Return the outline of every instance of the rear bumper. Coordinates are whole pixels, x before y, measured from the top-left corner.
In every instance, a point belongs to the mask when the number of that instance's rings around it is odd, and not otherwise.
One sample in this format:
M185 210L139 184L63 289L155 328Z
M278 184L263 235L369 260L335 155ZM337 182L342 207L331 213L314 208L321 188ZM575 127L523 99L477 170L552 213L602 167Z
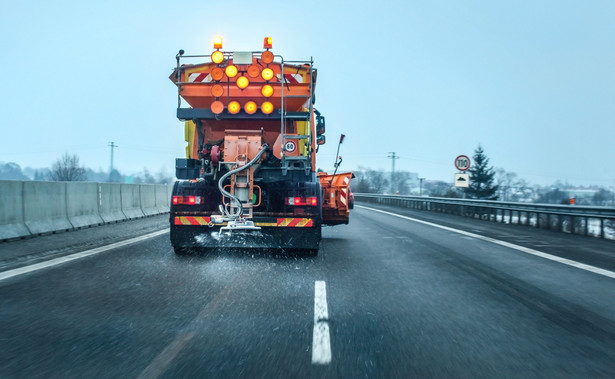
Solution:
M308 218L253 218L254 225L260 227L261 230L233 232L229 234L220 232L221 227L226 224L210 226L210 217L172 216L170 235L172 246L177 247L216 248L253 248L293 250L298 249L318 249L321 238L321 224L319 220Z

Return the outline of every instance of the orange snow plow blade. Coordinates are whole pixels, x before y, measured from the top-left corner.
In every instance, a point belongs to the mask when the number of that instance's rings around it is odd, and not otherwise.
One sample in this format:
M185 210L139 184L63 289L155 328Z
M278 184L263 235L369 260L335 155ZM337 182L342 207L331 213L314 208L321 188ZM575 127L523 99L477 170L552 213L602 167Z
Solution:
M355 176L351 173L342 173L334 175L329 175L321 171L318 175L322 190L323 214L323 224L328 225L348 224L350 211L349 211L350 180Z

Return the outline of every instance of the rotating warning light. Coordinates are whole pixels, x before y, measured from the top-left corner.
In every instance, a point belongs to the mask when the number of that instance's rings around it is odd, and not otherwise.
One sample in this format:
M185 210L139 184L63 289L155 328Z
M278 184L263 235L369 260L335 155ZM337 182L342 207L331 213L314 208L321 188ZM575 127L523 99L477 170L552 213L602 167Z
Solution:
M230 78L232 78L236 76L238 72L237 67L233 65L230 65L226 67L225 71L226 75Z
M267 84L262 87L261 92L264 97L268 97L267 98L272 96L274 92L274 90L272 86L268 84Z
M224 59L224 55L221 51L217 50L211 54L211 61L217 64L222 63Z
M249 81L247 77L243 76L240 76L237 80L237 85L240 89L244 89L249 85Z
M240 111L241 107L238 101L231 101L228 105L228 112L232 114L236 114Z
M272 38L270 37L265 37L264 39L264 43L263 48L267 49L271 49L272 47Z
M272 79L274 75L273 70L269 68L265 68L261 73L262 78L267 81L271 80Z
M221 49L222 47L222 37L220 36L215 36L213 42L214 49Z
M249 101L245 104L244 109L247 114L254 114L256 111L257 110L257 106L255 102L253 101Z
M271 102L267 101L261 105L261 111L265 114L270 114L273 112L274 108L273 104Z

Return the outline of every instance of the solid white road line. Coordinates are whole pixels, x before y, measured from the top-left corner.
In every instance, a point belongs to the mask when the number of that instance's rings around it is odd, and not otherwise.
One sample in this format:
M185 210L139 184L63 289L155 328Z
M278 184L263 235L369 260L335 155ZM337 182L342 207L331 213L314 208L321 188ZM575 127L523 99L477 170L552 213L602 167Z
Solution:
M397 214L369 207L358 205L354 205L357 207L385 214L415 222L445 230L474 238L489 242L529 254L577 268L594 273L612 278L615 278L615 272L603 269L564 258L545 253L540 251L514 244L461 230L448 227L425 221Z
M88 250L62 257L49 260L49 261L42 262L19 268L10 270L4 272L0 272L0 281L43 269L55 266L78 259L104 252L113 249L121 247L143 241L169 232L169 230L165 229L138 237Z
M331 354L330 337L328 319L328 312L326 296L326 283L323 281L315 281L314 314L314 324L312 350L312 364L329 364L331 361Z

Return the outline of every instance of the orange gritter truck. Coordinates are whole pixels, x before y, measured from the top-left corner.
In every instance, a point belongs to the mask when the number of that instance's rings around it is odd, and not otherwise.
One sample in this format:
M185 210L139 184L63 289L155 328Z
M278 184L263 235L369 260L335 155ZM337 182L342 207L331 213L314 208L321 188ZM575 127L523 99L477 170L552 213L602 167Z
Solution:
M322 225L348 224L349 218L349 187L352 173L329 174L316 172L316 153L325 140L325 118L314 107L317 72L312 61L287 61L272 52L272 39L265 37L262 51L222 51L222 38L216 37L211 55L186 55L182 49L176 56L177 65L170 77L178 89L177 117L185 123L186 157L176 159L176 181L173 188L170 212L170 238L176 254L185 254L195 247L211 249L248 248L280 249L306 255L318 255Z

